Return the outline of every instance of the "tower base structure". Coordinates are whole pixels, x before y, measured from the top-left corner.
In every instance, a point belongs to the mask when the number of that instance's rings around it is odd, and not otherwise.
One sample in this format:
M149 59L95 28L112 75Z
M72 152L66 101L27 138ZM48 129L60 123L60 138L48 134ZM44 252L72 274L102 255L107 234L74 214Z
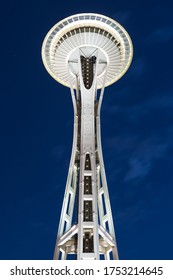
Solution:
M75 254L78 260L118 259L118 253L108 190L102 153L100 123L100 111L105 87L115 82L122 77L130 65L132 59L133 49L130 37L121 25L115 21L103 15L86 13L71 16L59 22L49 31L44 40L42 48L42 56L44 65L51 76L57 81L70 88L74 111L74 127L72 152L66 185L60 220L54 254L54 260L67 259L69 254ZM77 208L77 217L74 216Z

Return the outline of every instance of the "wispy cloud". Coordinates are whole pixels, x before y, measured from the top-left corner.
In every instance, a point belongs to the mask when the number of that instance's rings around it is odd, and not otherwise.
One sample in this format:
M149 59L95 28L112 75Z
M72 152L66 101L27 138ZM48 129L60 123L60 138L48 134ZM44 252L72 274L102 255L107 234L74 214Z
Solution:
M127 22L130 18L131 16L131 12L129 11L120 11L115 13L111 16L111 17L117 21L118 22L123 23Z
M129 160L129 164L130 166L129 170L128 170L126 175L124 181L126 181L137 178L142 178L146 176L150 170L151 164L151 162L149 160L136 158L135 157L131 157Z
M145 60L142 58L139 58L135 59L133 62L132 60L132 64L130 68L129 74L135 77L136 79L136 76L139 76L143 74L145 70L147 65L146 64L146 58Z
M145 114L151 112L156 109L161 111L159 112L161 112L166 109L166 110L170 109L172 113L173 99L172 90L167 90L169 91L158 92L160 91L155 92L151 92L151 97L143 99L139 100L139 102L128 106L125 102L120 105L115 104L110 106L111 105L105 106L104 104L104 110L107 110L107 114L108 113L112 115L115 114L115 115L119 114L123 115L127 115L128 119L134 120L138 120L140 115ZM129 91L128 87L123 88L123 89L121 94L126 97ZM109 111L108 109L109 106Z
M173 26L168 26L166 27L161 27L153 31L148 37L146 41L147 42L151 43L156 42L161 42L165 43L172 39L173 39Z
M150 138L146 139L141 143L140 143L134 151L132 156L128 159L129 169L126 174L124 180L126 182L133 179L143 179L150 172L155 161L156 160L161 158L164 157L169 147L169 143L157 143L157 141L153 142L151 138L149 137Z
M116 159L112 165L110 158L108 161L111 174L112 172L111 178L116 177L119 170L119 174L123 170L124 175L122 181L126 182L132 180L142 180L149 174L157 160L165 159L169 161L171 157L169 151L173 148L173 144L172 140L173 136L173 125L170 118L172 114L173 97L170 91L162 93L160 92L152 94L152 97L131 106L126 104L122 104L110 107L107 113L111 114L111 118L115 118L117 123L119 119L123 119L125 125L121 127L115 125L115 127L118 131L116 136L109 137L105 140L106 156L108 158L112 156L109 151L113 151ZM116 163L118 169L114 172L115 167Z
M157 136L149 135L144 137L144 139L140 139L140 137L134 136L135 137L130 136L126 138L122 135L117 136L119 137L108 138L105 144L107 152L107 157L110 156L109 151L113 149L116 159L111 165L110 162L108 166L110 169L110 177L113 182L117 176L117 173L124 173L122 181L127 182L134 179L142 180L147 176L152 169L153 165L154 165L155 161L164 158L169 158L169 154L168 151L173 147L172 138L169 134L163 139L157 139Z
M129 135L125 137L124 138L123 134L120 135L112 137L108 137L105 141L105 145L108 150L112 150L112 149L116 151L117 153L121 153L122 151L126 152L130 150L131 150L131 148L135 146L137 141L137 138L138 137Z

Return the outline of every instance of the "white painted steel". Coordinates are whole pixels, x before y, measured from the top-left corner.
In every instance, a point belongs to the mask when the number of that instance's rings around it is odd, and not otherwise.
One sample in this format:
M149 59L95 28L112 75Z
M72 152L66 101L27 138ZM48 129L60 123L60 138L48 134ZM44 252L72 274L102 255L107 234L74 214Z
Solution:
M92 54L92 48L100 49L102 55L100 59L97 80L97 88L101 88L103 84L103 80L104 74L102 62L106 59L107 65L107 73L105 87L115 82L122 77L129 67L130 66L133 54L133 48L131 40L125 29L116 21L108 17L97 14L87 13L85 14L79 14L68 17L54 25L48 33L44 40L42 48L42 56L44 65L51 76L60 83L66 86L70 87L68 76L68 61L71 60L75 61L77 58L77 49L83 47L83 50L86 56ZM72 83L74 88L76 88L76 80L75 78L76 70L74 69L71 74Z
M99 55L97 49L96 58L97 58L96 63L94 80L90 89L86 89L86 88L83 82L81 65L79 64L79 85L81 93L81 131L80 154L80 178L79 185L80 183L79 192L79 203L78 224L79 228L78 239L78 260L85 259L89 259L89 254L83 253L83 244L84 226L86 232L86 226L87 222L84 223L84 215L83 217L84 209L84 200L85 202L84 193L84 177L86 173L84 165L85 165L86 154L90 154L91 166L92 190L92 197L90 194L90 199L92 199L93 215L93 231L94 249L94 253L90 253L92 257L90 259L99 259L99 246L98 223L97 198L96 181L96 170L95 147L95 130L94 126L95 120L95 108L94 103L95 97L95 93L97 89L97 76L96 74L98 70L98 61ZM82 54L81 50L79 47L78 60L79 61Z
M42 54L43 62L47 70L52 77L63 85L70 87L74 111L74 127L72 152L62 208L54 255L54 259L66 259L69 254L73 253L77 255L77 259L82 260L98 260L103 253L105 259L118 259L118 254L111 208L104 165L102 153L100 123L100 113L105 87L115 82L125 74L131 62L133 53L133 49L130 37L121 25L115 21L102 15L96 14L78 14L67 18L56 24L48 33L43 43L42 50ZM93 80L90 88L87 88L83 77L81 57L90 58L95 57L96 62L93 66ZM91 178L91 193L85 193L85 177ZM75 200L78 204L78 213L77 224L73 225L73 220ZM85 204L89 204L92 211L92 217L87 220L86 216ZM90 157L91 169L86 169L86 156ZM91 250L86 251L88 245L83 245L89 237ZM97 89L101 89L99 93Z

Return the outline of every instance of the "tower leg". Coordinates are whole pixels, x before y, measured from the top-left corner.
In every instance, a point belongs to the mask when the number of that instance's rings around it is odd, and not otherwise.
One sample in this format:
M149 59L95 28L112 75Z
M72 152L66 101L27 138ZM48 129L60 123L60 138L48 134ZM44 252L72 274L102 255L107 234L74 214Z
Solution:
M73 90L72 93L72 97L74 109L74 123L73 142L72 153L70 163L66 186L63 203L61 213L58 231L56 242L53 259L55 260L60 259L65 259L67 255L60 244L61 244L61 240L66 233L67 232L71 229L74 207L77 186L78 168L77 156L78 154L77 144L78 132L78 119L76 103L76 102ZM74 237L71 241L74 252L75 243L76 241L75 242ZM73 236L69 235L71 239ZM64 240L66 240L65 237ZM64 243L63 246L65 246Z
M104 253L105 259L106 260L110 260L110 252L107 250L105 254Z

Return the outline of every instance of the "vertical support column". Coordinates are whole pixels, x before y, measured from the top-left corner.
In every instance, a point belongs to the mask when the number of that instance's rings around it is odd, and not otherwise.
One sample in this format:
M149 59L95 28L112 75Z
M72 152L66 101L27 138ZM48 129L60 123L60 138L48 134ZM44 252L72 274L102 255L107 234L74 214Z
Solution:
M79 56L78 60L79 66L79 79L81 95L81 131L80 154L80 177L79 200L78 233L78 259L99 259L99 245L98 224L97 201L96 176L95 142L95 113L94 102L95 98L96 84L97 68L98 62L96 57L86 58L81 54L79 49Z

